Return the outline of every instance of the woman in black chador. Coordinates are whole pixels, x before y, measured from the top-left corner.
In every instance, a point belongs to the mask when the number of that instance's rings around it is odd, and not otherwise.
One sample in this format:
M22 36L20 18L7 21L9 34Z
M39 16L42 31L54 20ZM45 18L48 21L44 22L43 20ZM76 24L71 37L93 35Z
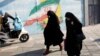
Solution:
M44 37L45 41L46 49L44 53L44 55L48 54L50 52L49 49L52 44L54 46L59 45L61 51L62 49L62 45L61 44L63 40L63 34L60 29L59 22L57 15L52 11L48 11L47 14L48 18L48 22L44 30Z
M82 25L79 21L75 16L75 14L74 16L71 12L67 12L65 15L66 21L65 19L66 25L66 30L67 30L65 42L65 51L67 51L68 56L80 56L80 54L82 47L82 40L79 40L80 42L77 41L77 36L75 35L82 33Z

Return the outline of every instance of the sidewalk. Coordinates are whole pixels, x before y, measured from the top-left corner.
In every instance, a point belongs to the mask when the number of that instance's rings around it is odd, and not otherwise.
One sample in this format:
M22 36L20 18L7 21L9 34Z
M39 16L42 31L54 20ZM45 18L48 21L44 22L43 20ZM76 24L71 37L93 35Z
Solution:
M32 36L31 40L29 42L25 43L21 43L20 45L16 44L17 47L18 45L17 49L15 46L13 49L11 49L4 51L0 51L0 56L44 56L42 55L45 50L44 39L43 35L41 34L39 34L37 35ZM81 56L100 56L100 31L99 27L100 29L100 24L92 26L89 26L83 27L84 34L86 35L86 39L85 39L83 44L83 48L81 52ZM57 51L59 50L59 46L54 46L56 47L51 46L50 50L52 50L52 53L51 53L46 56L67 56L67 54L64 50L62 51Z

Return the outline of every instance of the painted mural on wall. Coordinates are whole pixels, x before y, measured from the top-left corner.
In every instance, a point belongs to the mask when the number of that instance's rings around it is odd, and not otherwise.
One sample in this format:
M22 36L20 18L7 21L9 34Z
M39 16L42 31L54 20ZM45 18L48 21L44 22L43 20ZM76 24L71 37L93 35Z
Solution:
M47 16L46 14L48 10L53 10L58 16L61 23L61 27L64 28L65 28L64 23L64 16L65 12L70 11L74 13L80 18L82 17L81 14L81 3L80 1L72 0L68 1L70 0L0 0L0 11L1 9L4 13L7 12L13 16L14 17L15 17L15 13L17 13L17 14L21 19L25 28L30 34L41 33L43 30L47 22L48 21ZM78 6L76 10L75 5ZM77 4L73 4L73 2L75 3ZM72 8L70 7L71 5L72 7ZM77 14L76 12L77 10Z
M29 15L29 19L28 17L29 20L26 21L25 26L27 26L31 25L36 22L40 23L41 27L44 28L48 20L47 17L47 11L49 10L53 10L60 18L61 10L60 5L59 4L60 0L40 0L40 3L38 3L37 1L36 6L34 6Z

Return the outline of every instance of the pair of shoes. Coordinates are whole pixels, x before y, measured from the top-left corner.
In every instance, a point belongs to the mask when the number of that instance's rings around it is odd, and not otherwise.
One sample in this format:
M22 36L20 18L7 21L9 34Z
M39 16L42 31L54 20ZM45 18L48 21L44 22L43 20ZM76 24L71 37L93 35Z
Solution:
M63 49L61 45L60 44L60 49L58 50L62 51L62 49Z

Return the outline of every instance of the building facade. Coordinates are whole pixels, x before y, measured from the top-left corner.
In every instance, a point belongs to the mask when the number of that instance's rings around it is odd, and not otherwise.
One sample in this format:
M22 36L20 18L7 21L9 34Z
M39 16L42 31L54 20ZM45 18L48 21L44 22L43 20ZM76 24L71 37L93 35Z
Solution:
M100 23L100 0L86 0L82 1L84 2L83 6L84 4L84 13L85 21L85 25L92 25Z

